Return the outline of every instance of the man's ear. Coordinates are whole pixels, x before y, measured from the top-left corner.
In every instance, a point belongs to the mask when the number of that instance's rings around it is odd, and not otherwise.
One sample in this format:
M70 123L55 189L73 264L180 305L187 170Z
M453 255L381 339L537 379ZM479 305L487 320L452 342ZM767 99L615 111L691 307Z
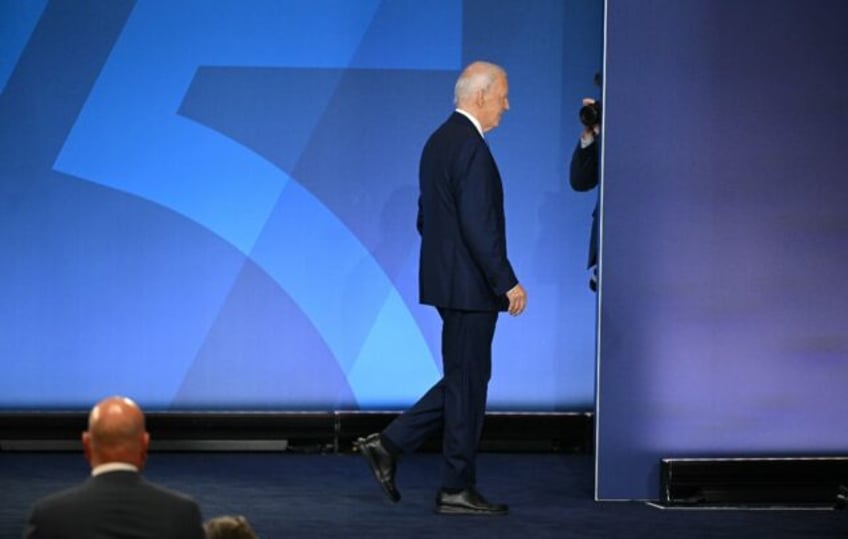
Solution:
M145 431L141 438L141 442L137 465L140 471L143 469L146 463L147 459L150 440L150 436L148 432Z
M84 431L81 436L82 443L86 460L90 463L92 462L92 458L93 452L92 447L91 436L88 431Z

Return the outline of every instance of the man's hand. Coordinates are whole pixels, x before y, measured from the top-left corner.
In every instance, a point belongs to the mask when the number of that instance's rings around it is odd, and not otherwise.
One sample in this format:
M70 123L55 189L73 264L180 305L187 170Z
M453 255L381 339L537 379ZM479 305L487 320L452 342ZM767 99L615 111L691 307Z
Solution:
M508 300L509 300L508 313L514 316L520 315L525 309L527 301L527 295L525 290L521 284L517 284L506 293Z

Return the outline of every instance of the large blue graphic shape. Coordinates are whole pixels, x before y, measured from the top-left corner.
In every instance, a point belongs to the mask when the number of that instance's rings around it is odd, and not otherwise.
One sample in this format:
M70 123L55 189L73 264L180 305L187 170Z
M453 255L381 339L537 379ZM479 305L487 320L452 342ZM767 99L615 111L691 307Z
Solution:
M418 253L415 226L418 154L429 129L440 120L446 107L440 105L455 73L413 71L225 68L201 68L179 112L229 136L282 167L292 170L307 192L288 185L284 194L297 202L284 201L290 209L271 220L251 256L278 279L319 328L344 371L370 372L372 376L358 376L352 386L357 394L382 403L402 403L425 391L436 376L431 353L406 305L417 304L417 281L401 277L402 271L416 272L416 265L406 263ZM409 381L402 386L386 384L377 375ZM432 106L409 108L409 101L415 98ZM318 115L312 95L324 102ZM351 230L356 233L356 244L345 239ZM303 224L321 228L304 234ZM405 341L398 341L397 334L407 335ZM310 198L317 195L320 205Z
M361 70L222 68L200 68L179 112L236 140L293 175L352 231L387 275L408 305L419 326L427 324L418 308L417 271L418 238L414 226L417 203L417 164L421 148L432 127L444 119L450 99L449 91L456 73L445 71L394 70ZM371 317L363 316L353 322L366 330ZM425 104L410 108L410 101ZM320 101L322 110L318 111L314 101ZM299 96L319 96L313 100ZM295 283L287 279L289 289Z
M344 372L359 403L364 406L409 403L437 380L437 372L426 345L407 308L384 273L375 271L375 262L359 243L349 241L350 232L296 182L289 182L274 213L268 221L263 236L258 240L252 257L279 282L285 282L289 293L316 326ZM350 377L353 368L370 372L371 377ZM395 337L403 333L407 338L400 343ZM303 229L303 223L311 223L308 231ZM403 380L401 385L393 380Z
M5 283L15 283L5 291L0 314L8 322L0 339L2 350L9 350L9 368L0 379L0 398L3 406L36 406L48 395L51 406L66 407L111 393L125 393L157 408L169 406L193 360L198 344L205 336L220 306L218 299L229 291L231 275L238 272L245 258L231 246L170 211L104 187L48 171L30 175L25 189L38 196L28 202L26 215L14 215L15 227L1 227L0 244L15 247L15 257L7 257L1 271Z
M0 184L0 217L7 226L3 247L11 256L0 263L3 325L10 333L0 337L0 346L9 358L21 358L15 370L31 373L26 364L40 345L37 338L61 337L52 346L51 359L77 365L56 365L55 372L77 368L77 377L106 378L105 360L123 355L138 364L136 351L125 343L140 343L139 335L164 341L179 337L192 346L174 342L173 350L197 350L183 371L176 400L144 401L148 407L191 406L192 398L207 403L216 383L221 407L230 399L243 404L251 397L227 391L226 370L234 367L246 374L238 390L252 388L264 399L274 394L264 378L282 380L281 394L266 404L288 408L286 380L300 381L310 367L329 380L325 403L354 402L352 389L333 386L342 375L341 364L316 365L300 362L295 366L286 358L298 355L281 347L277 362L271 357L273 326L279 325L279 342L288 345L287 327L297 327L294 346L315 350L316 358L330 357L330 349L297 304L253 256L282 245L280 239L248 227L274 212L278 198L307 195L315 216L329 220L358 251L368 272L348 264L355 276L377 274L375 292L388 280L398 295L383 297L384 310L376 297L367 303L364 317L352 319L350 334L334 344L347 352L343 363L349 377L386 374L363 369L359 358L371 354L372 343L392 340L403 331L370 333L370 325L393 317L374 314L394 312L401 298L409 310L400 318L414 316L418 327L394 325L395 329L412 328L425 335L437 356L440 324L434 310L417 306L417 242L408 210L416 195L413 163L396 175L379 171L382 181L411 173L412 181L368 199L341 196L331 191L315 197L324 179L303 177L340 167L318 142L329 129L345 128L345 122L333 124L327 111L344 102L347 87L366 71L404 71L439 77L458 70L457 56L461 50L461 63L482 57L504 64L510 74L512 108L503 126L490 139L505 179L511 255L522 278L534 292L533 309L518 321L506 320L499 328L493 353L497 371L490 387L490 404L502 409L582 406L591 399L590 356L577 348L592 340L579 322L590 317L574 303L576 298L593 297L581 287L583 267L572 262L585 255L584 214L574 208L575 195L562 188L562 166L573 143L568 126L575 122L569 104L585 94L562 93L576 80L591 80L591 74L580 76L562 53L570 49L577 56L592 26L571 20L571 11L580 0L552 4L543 0L520 3L468 0L423 7L439 11L439 17L419 12L419 6L396 1L362 4L370 19L345 63L332 59L316 62L253 61L282 55L262 25L280 26L277 19L308 9L307 3L261 2L258 16L236 14L234 20L226 20L235 8L231 1L192 3L193 8L119 0L50 1L0 100L6 100L6 123L0 126L0 146L7 144L0 167L8 173ZM301 125L287 124L292 130L290 160L283 166L238 136L222 132L219 120L232 103L195 117L179 116L178 108L186 104L186 88L200 88L203 71L214 71L225 78L228 65L242 77L251 68L273 72L338 71L337 83L321 96L302 86L295 90L300 105L311 110ZM231 227L232 238L226 238L195 217L179 213L166 201L120 191L124 173L143 182L164 183L173 196L195 197L196 206ZM85 172L44 174L65 144L68 132L73 128L72 138L87 136L81 126L114 127L91 144L67 141L64 155L76 146L90 148L88 169L118 171L112 186ZM139 59L139 76L129 79L136 94L168 95L168 99L155 98L157 106L145 106L143 95L135 100L113 99L110 106L91 106L105 96L123 97L122 91L101 91L114 62ZM198 143L178 151L145 139L159 136L142 123L112 121L140 116L122 111L125 103L161 120L163 133L173 124L184 130L174 140ZM413 114L434 110L432 124L421 127L429 133L450 109L450 80L437 93L408 102ZM153 61L122 53L123 36L114 51L115 36L107 37L110 31L120 32L136 4L124 35L146 33L143 39L133 38L134 45L152 49ZM377 154L403 154L413 132L401 118L393 136ZM135 328L122 319L112 329L98 312L105 302L113 312L136 312ZM137 169L110 163L129 139L142 156L129 164ZM231 190L220 194L219 179L228 175L225 168L248 171L252 177L236 179L252 185L224 185ZM28 396L33 406L62 406L64 402L35 387ZM103 267L145 269L131 279L101 271ZM184 72L171 66L192 53L204 54ZM404 12L410 20L434 21L418 32L407 22L392 23ZM157 361L174 359L166 353L160 358L145 353L144 369L158 371ZM78 406L100 396L100 391L80 391L73 401ZM203 145L210 139L231 151L209 156ZM358 176L371 157L354 160L343 156ZM191 183L171 175L204 166ZM42 47L54 47L53 57L33 60L32 55ZM537 223L542 202L558 217ZM170 273L167 256L187 256ZM351 110L341 116L365 113L355 100L349 100ZM319 15L328 20L357 4L350 2L340 10ZM54 281L40 288L28 277L36 275ZM175 364L160 370L170 377L181 376ZM203 296L195 306L178 304L199 293ZM98 56L95 62L83 62L94 44ZM368 208L360 223L355 221L355 207ZM375 214L385 223L382 236L374 226ZM31 367L50 372L50 365L33 360ZM258 302L253 289L266 291L267 302ZM109 285L101 288L85 281L87 275ZM133 26L139 13L146 24L142 32ZM175 218L174 237L161 234ZM194 233L201 237L199 249L176 247L197 242ZM346 24L327 20L347 36ZM172 38L182 25L187 28L183 39ZM253 45L257 53L243 54L245 42ZM337 187L347 193L344 179L355 175L345 173ZM206 29L203 36L191 31L194 23ZM77 184L79 189L58 188L52 184ZM224 50L210 52L212 42L222 44ZM262 244L262 249L245 252L245 246ZM85 273L88 256L98 259L88 264L94 272ZM86 316L93 311L96 323L87 325ZM184 295L179 284L190 283L188 296ZM203 90L219 90L220 79ZM157 231L154 238L143 237L146 229ZM261 358L262 364L245 364L252 357ZM239 200L239 188L253 198ZM425 43L432 42L433 56L427 54ZM79 39L68 34L67 29L79 30ZM107 54L109 61L102 77L100 71ZM149 288L156 292L148 298L141 291ZM79 211L71 213L62 204L75 206ZM58 325L66 318L73 320L65 328ZM339 51L339 43L331 43L328 50ZM140 64L160 63L162 70ZM268 176L254 176L251 166ZM203 164L201 157L211 157L216 161ZM25 334L28 348L16 336ZM148 300L162 303L151 310ZM163 16L159 19L150 16L152 9ZM295 41L282 36L276 43ZM190 319L188 331L179 330ZM404 380L386 380L403 386ZM244 168L238 159L251 161ZM194 313L194 306L209 312ZM289 228L306 228L299 222ZM320 2L318 8L334 5Z
M343 221L362 243L373 253L384 242L387 228L401 234L404 252L417 248L417 235L414 229L417 191L417 168L421 148L435 125L444 120L451 108L450 88L456 76L455 71L339 69L203 68L199 70L178 112L241 143L295 178ZM399 211L386 207L399 190L405 193ZM385 267L394 265L391 256L379 261Z
M350 392L333 359L320 352L324 344L277 285L253 266L242 253L190 220L156 204L50 170L50 166L129 13L132 2L112 2L106 10L101 2L50 3L0 100L0 245L13 255L0 258L0 278L4 284L0 312L4 325L0 345L7 360L0 382L0 407L40 406L73 407L97 397L118 392L132 395L150 407L169 407L192 364L198 342L202 342L221 307L219 298L238 296L238 289L230 291L233 275L247 275L252 286L262 291L262 296L298 330L301 345L315 351L308 371L321 370L323 382L345 400ZM274 363L276 379L300 381L302 366ZM263 322L249 316L258 307L253 303L241 310L240 322L253 328ZM33 95L42 114L32 114ZM276 387L284 392L292 386L281 383ZM66 69L50 71L58 63ZM248 374L243 383L255 381ZM220 393L221 385L209 388Z
M353 67L360 46L369 41L370 24L385 3L376 1L350 2L343 0L277 2L270 0L252 3L248 10L238 1L205 2L200 0L172 3L144 0L137 3L131 18L55 165L56 169L156 201L194 219L248 254L287 179L265 161L175 114L199 65ZM381 40L387 31L395 49L407 51L409 67L429 69L440 60L439 51L422 48L418 34L440 34L441 26L458 27L459 23L444 23L460 15L455 2L445 2L441 8L405 3L407 16L391 25L379 24ZM455 52L440 63L448 66L457 60ZM168 177L168 181L148 182L150 176ZM434 29L422 26L423 22L440 25ZM461 50L458 40L452 50Z
M214 62L224 48L219 42L205 50L189 49L184 58L174 58L175 46L167 59L152 54L145 57L131 56L134 31L145 34L137 29L153 23L166 30L172 26L161 11L147 9L147 3L141 2L100 80L55 166L63 171L74 171L90 180L148 198L184 214L229 241L264 266L266 261L275 259L252 248L265 223L280 193L299 191L285 188L290 178L254 154L231 144L229 140L163 113L173 106L172 99L185 89L180 78L198 57ZM405 377L422 382L410 384L404 399L414 397L437 376L430 352L403 300L393 299L398 294L380 268L347 229L338 226L331 245L350 244L361 278L355 298L363 310L354 317L335 321L328 303L311 302L315 280L287 281L293 274L279 271L281 266L263 268L276 278L295 297L306 315L316 323L343 370L369 363L375 372L398 363L391 358L404 352ZM405 324L410 327L401 332L416 336L400 350L382 349L372 343L393 341L374 337L375 327L390 334ZM403 24L388 24L394 36L417 35L405 25L441 19L430 14L422 19L412 10ZM310 223L324 220L333 224L335 218L317 201L300 197L300 208L311 207ZM253 49L243 46L244 63L265 63L267 42L259 38ZM177 84L147 87L143 101L134 92L134 82L154 78ZM412 58L421 57L425 67L431 67L438 56L418 42ZM312 258L314 264L323 264L332 276L339 265L327 256L326 247L320 257ZM215 12L229 25L238 13L225 9ZM276 63L292 62L293 58L278 45ZM115 117L104 112L114 108L134 111L127 117ZM316 27L304 27L301 19L297 30L313 39ZM137 126L135 130L113 136L120 124ZM169 181L150 184L144 179L151 176L170 177ZM109 161L123 163L121 172L101 165ZM385 36L386 16L382 21L374 35ZM111 66L133 65L133 73L118 68L108 71ZM202 160L191 149L202 148L208 155ZM278 246L286 237L281 233L269 243ZM162 38L162 50L169 50L167 33ZM171 23L186 13L176 14L170 9ZM338 63L351 62L353 50ZM371 393L353 388L360 398ZM371 325L379 320L392 320L390 324ZM452 56L444 65L456 60L457 45ZM369 54L353 54L368 62ZM288 17L300 15L295 11L284 14ZM204 24L192 29L203 33ZM143 67L150 66L151 72L145 74ZM371 341L367 352L361 347ZM351 299L349 293L336 296ZM140 159L153 154L156 159ZM360 32L356 37L366 43ZM178 160L176 154L185 149Z

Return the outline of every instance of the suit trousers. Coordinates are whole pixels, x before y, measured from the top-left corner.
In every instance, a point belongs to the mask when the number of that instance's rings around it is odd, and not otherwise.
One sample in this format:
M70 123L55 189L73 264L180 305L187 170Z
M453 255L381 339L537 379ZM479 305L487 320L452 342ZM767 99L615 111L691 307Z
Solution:
M476 459L485 413L488 383L491 376L491 347L498 315L497 311L466 311L438 308L442 321L442 345L443 377L409 409L398 417L381 433L400 453L411 453L432 436L441 433L443 437L443 453L442 489L463 489L476 485Z

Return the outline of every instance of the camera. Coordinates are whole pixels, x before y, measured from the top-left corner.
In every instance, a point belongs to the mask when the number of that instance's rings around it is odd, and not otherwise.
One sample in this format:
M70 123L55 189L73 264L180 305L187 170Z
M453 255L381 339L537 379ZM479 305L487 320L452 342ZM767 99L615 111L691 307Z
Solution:
M590 128L595 126L600 125L602 108L600 100L593 103L585 105L579 110L579 116L581 123L585 126Z
M594 101L594 103L584 105L579 112L579 117L582 124L588 128L592 128L601 124L601 112L602 110L601 101ZM602 88L602 76L601 72L596 72L593 78L593 84L599 88Z

